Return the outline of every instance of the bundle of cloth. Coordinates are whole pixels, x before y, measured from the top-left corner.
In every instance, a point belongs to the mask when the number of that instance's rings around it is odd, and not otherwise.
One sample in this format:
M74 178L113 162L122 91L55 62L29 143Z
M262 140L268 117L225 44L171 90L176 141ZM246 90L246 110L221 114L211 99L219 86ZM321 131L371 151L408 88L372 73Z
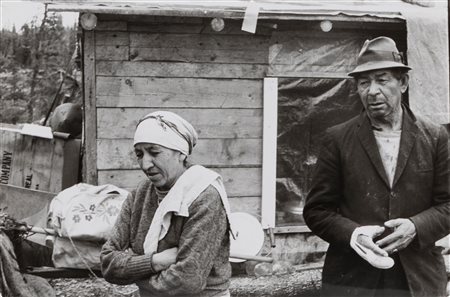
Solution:
M43 297L41 296L49 297L56 296L54 290L45 279L37 276L21 273L14 248L14 246L10 239L4 232L0 231L0 296L7 297Z

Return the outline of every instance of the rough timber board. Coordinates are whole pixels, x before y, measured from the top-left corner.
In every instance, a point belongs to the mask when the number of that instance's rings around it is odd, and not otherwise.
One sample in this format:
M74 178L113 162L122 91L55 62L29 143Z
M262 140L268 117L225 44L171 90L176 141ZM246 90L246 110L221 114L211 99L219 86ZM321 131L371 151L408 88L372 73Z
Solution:
M261 196L261 168L220 168L208 167L217 172L222 176L228 196L233 197ZM131 170L100 170L98 174L99 178L99 184L113 184L117 186L129 189L135 188L139 182L146 178L142 170L138 169L133 169Z
M262 155L262 143L261 139L200 139L193 153L190 157L193 163L200 164L212 167L217 166L227 167L232 166L260 166ZM139 168L136 159L132 143L132 139L101 139L97 140L98 158L96 163L99 170L110 169L135 169Z
M129 47L125 45L126 46L120 45L98 45L100 46L96 46L95 51L96 60L118 61L125 61L129 59Z
M230 79L174 78L119 77L97 77L97 107L150 107L157 108L180 107L203 108L262 108L262 95L263 85L262 80Z
M135 33L131 32L129 37L130 39L130 47L143 48L177 48L181 49L212 50L242 50L255 51L268 48L270 44L269 45L270 38L263 36L228 35L198 34L169 34Z
M131 47L129 60L134 61L169 61L178 62L201 63L220 63L224 64L229 63L254 64L268 64L268 52L267 48L263 48L251 51L243 49L232 50L228 49L224 50L220 49L190 49L173 47L168 48ZM108 57L103 60L113 60Z
M222 31L217 32L212 29L211 24L211 18L204 18L201 23L191 24L183 23L185 24L173 23L150 23L138 22L135 20L129 20L128 25L128 30L131 32L165 33L177 33L204 34L227 35L245 35L250 37L260 35L271 35L272 32L277 25L274 21L258 22L255 34L254 34L241 30L242 24L242 20L225 20L225 26Z
M254 94L250 88L247 92L243 91L239 94L234 95L220 94L210 94L200 93L196 95L185 93L169 92L171 91L142 95L97 95L97 104L98 108L108 107L129 108L157 108L161 109L191 107L189 108L210 109L218 108L229 109L261 109L262 100L258 97L259 89ZM230 94L232 93L233 89L230 89Z
M262 138L262 109L165 109L165 110L174 112L180 115L192 124L201 138ZM139 119L150 113L160 109L134 108L97 108L98 126L98 139L107 139L132 138L134 131Z
M99 61L96 65L96 73L100 76L124 76L147 77L184 77L207 78L241 78L260 79L266 76L267 70L267 65L255 64L222 64L200 63L161 62L157 62L139 61L135 62L131 61Z
M95 45L98 46L110 45L115 46L128 46L130 41L129 40L129 33L127 32L97 32L93 33L91 30L90 33L95 34Z
M194 24L203 24L203 18L184 17L170 16L146 15L130 15L98 14L98 20L103 22L104 21L122 21L138 23L142 23L150 25L159 24L181 24L185 25Z
M232 213L237 212L245 212L250 214L254 216L260 221L261 215L261 198L259 197L230 197L229 199L231 211Z
M94 30L97 31L127 31L128 27L128 23L125 21L105 21L99 20L97 23L97 25Z

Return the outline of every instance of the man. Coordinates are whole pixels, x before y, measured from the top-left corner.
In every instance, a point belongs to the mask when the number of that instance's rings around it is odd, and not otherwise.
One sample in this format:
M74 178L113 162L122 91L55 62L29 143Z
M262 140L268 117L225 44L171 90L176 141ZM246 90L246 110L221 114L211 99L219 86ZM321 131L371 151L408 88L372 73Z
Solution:
M312 231L330 244L323 269L322 296L444 296L447 280L441 249L435 246L434 242L450 233L450 213L448 137L444 128L414 114L402 102L402 95L407 91L410 67L404 64L393 40L386 37L379 37L365 42L357 60L357 66L349 75L354 77L364 109L360 115L328 130L318 162L304 210L305 221Z

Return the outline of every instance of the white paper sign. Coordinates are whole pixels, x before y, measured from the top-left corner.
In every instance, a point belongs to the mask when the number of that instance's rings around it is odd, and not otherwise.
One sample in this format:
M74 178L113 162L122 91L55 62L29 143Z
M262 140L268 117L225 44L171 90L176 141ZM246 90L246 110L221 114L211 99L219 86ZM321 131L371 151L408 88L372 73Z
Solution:
M260 8L259 4L255 3L254 1L250 1L246 9L243 22L242 25L242 30L250 33L255 33L257 24L258 17L260 9Z
M21 134L28 135L45 138L52 139L53 139L53 135L52 131L50 127L37 125L33 124L24 124L24 125L21 131Z

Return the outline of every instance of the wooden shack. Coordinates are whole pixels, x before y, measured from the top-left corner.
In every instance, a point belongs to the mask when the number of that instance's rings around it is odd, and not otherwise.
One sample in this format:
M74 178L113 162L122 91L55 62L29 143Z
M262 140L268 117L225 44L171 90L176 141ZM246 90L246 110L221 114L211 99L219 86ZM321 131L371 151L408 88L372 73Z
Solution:
M144 177L134 157L132 138L137 121L147 113L157 110L168 110L179 114L196 127L200 139L190 160L216 170L223 176L233 211L249 212L260 219L265 228L274 234L274 249L270 249L269 236L263 254L271 253L276 259L298 264L319 260L328 245L312 235L304 224L301 213L317 154L317 148L324 130L359 113L361 107L347 73L354 68L357 54L365 40L382 35L393 38L414 69L424 63L435 63L427 78L417 70L411 83L409 101L411 107L443 123L449 123L448 100L448 38L439 27L447 28L447 18L442 16L442 8L420 6L392 0L388 6L360 1L348 1L347 5L305 1L166 1L124 2L52 0L47 2L49 11L75 11L85 18L81 36L84 85L84 181L93 184L111 184L131 189ZM441 62L422 60L430 53L413 40L412 26L427 28L418 38L425 44L422 34L430 34L428 44L445 47L438 54ZM439 22L438 30L418 17L425 12L438 15L429 22ZM432 87L424 94L420 85L429 83ZM243 22L250 32L255 27L255 33L242 31ZM423 96L427 96L428 104L423 104Z

